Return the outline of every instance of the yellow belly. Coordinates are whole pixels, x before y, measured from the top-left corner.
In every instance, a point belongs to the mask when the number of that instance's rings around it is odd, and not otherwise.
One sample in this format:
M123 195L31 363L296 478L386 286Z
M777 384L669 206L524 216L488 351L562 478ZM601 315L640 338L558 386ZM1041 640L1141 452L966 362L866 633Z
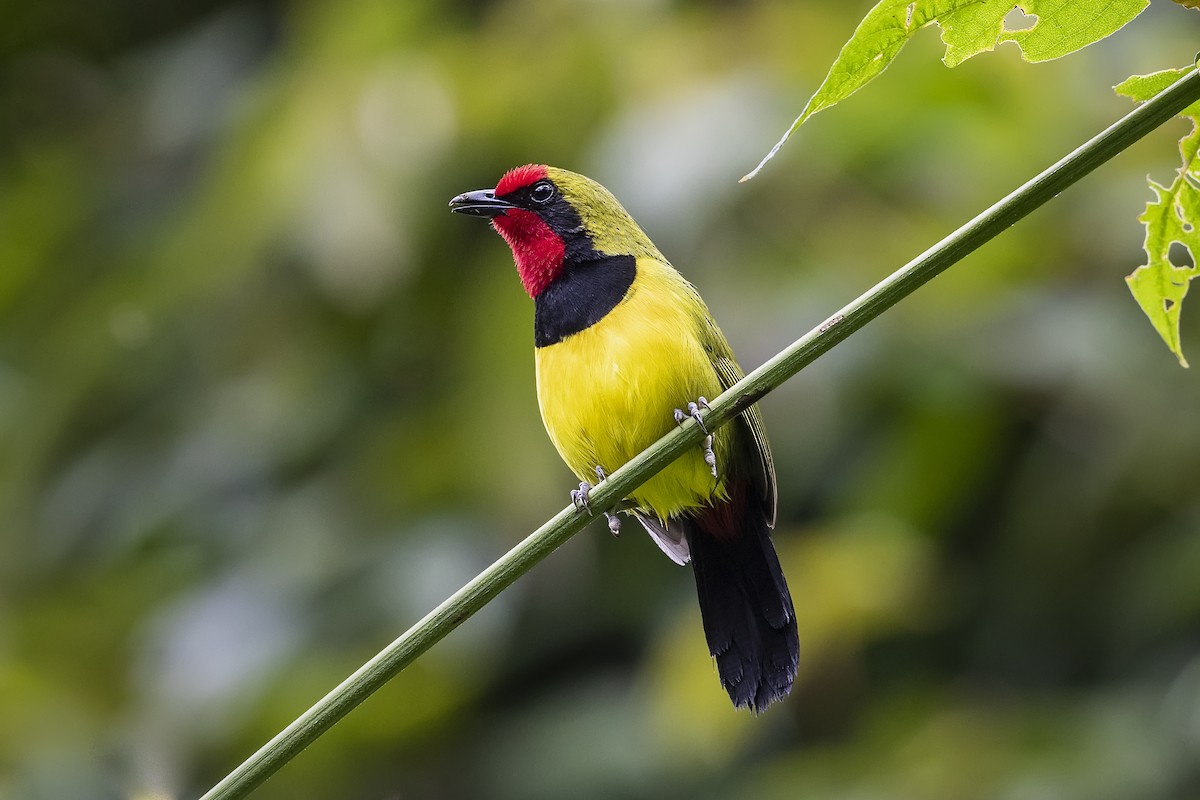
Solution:
M709 313L687 285L669 266L638 260L638 276L628 296L596 324L557 343L536 350L537 393L544 424L560 456L579 478L594 483L596 465L612 472L674 427L674 410L701 396L712 398L721 392L720 381L697 334ZM635 491L631 498L642 508L652 509L662 520L725 495L723 482L713 477L700 449L695 447ZM714 444L719 466L728 450L729 427L720 430Z

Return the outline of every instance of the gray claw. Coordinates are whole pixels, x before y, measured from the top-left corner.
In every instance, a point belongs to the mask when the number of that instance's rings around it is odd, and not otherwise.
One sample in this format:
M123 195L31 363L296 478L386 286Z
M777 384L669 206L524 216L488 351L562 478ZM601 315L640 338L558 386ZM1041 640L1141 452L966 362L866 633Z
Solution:
M578 510L590 511L588 501L588 497L592 487L587 481L580 481L579 488L570 492L570 497L573 504Z
M711 469L711 472L714 478L718 477L717 460L712 447L713 441L713 435L707 435L702 444L704 455L704 459Z
M686 412L678 408L674 410L673 415L677 425L681 425L686 418L690 417L694 419L699 427L707 434L708 432L700 412L700 408L709 408L707 401L702 396L698 402L689 402L686 407Z
M586 511L590 513L589 502L589 496L593 486L586 481L581 481L578 488L570 492L571 501L577 509ZM609 529L614 536L619 536L622 524L620 518L616 513L604 512ZM607 473L602 466L598 465L593 469L599 481L607 480Z
M615 513L605 512L605 516L610 532L615 536L619 536L622 524L619 516ZM607 473L602 465L596 465L594 471L600 481L607 480Z
M700 408L712 411L709 403L705 397L701 396L694 402L689 402L686 407L686 412L680 409L674 409L674 417L677 424L681 424L689 416L694 419L699 427L707 435L702 444L705 463L709 465L713 476L718 478L717 461L712 445L713 438L704 423Z

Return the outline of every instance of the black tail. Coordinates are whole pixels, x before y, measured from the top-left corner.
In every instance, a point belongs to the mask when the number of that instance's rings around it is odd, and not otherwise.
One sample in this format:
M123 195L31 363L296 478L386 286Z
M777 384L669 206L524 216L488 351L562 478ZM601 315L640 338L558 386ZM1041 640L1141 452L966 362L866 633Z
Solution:
M730 506L709 509L702 516L685 521L703 624L710 652L715 657L721 682L736 707L748 707L757 713L788 694L798 668L799 642L792 600L762 512L751 504L746 513L737 514L739 524L730 527Z

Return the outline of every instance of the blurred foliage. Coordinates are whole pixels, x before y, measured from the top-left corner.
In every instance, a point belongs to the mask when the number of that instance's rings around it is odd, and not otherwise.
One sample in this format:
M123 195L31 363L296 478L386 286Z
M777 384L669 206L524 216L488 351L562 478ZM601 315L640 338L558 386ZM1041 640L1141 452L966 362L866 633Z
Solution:
M1157 3L1117 36L1070 58L1031 68L1012 46L948 72L932 31L855 101L813 121L760 179L736 182L821 78L865 9L839 2L294 2L55 0L5 7L0 78L0 798L165 798L197 795L488 562L565 504L571 480L542 431L533 390L530 307L498 238L447 213L446 200L530 160L590 173L613 189L703 293L749 368L1128 109L1111 84L1192 58L1198 22ZM801 617L802 676L789 702L756 719L729 708L704 649L691 579L633 531L615 540L601 522L569 543L299 757L256 793L259 798L948 797L1184 798L1200 793L1200 390L1158 343L1119 281L1140 253L1144 174L1174 167L1180 123L1169 125L933 283L763 401L781 476L778 544Z

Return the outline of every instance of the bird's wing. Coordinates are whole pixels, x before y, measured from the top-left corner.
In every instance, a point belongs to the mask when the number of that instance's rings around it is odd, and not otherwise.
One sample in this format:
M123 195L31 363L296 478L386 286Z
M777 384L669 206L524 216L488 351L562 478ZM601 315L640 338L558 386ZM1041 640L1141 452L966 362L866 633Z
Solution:
M740 415L739 420L750 435L760 468L757 477L768 524L772 528L775 522L777 502L776 475L770 447L766 437L763 419L757 405L752 405ZM728 389L745 375L736 361L728 343L709 314L705 328L702 332L705 347L709 354L723 390Z

